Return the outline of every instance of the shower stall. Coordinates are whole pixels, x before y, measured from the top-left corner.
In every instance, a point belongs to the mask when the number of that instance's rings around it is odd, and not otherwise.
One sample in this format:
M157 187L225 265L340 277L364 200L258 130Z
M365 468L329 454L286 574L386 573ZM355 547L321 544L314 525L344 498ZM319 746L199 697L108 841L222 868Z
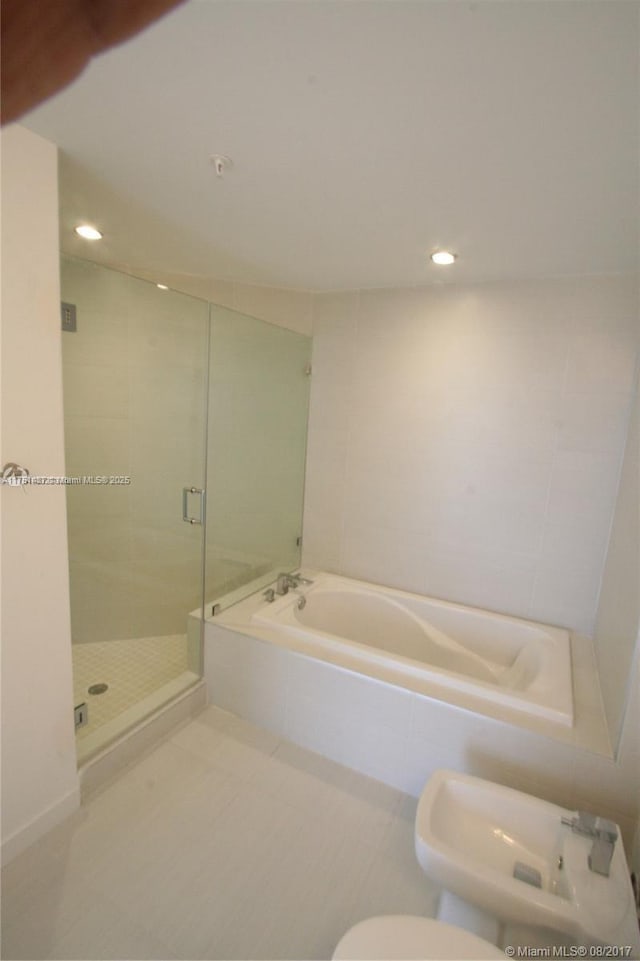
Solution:
M61 266L63 313L63 373L72 636L78 757L80 764L197 682L202 674L202 615L257 590L280 570L292 570L299 564L311 339L298 333L90 262L64 257Z

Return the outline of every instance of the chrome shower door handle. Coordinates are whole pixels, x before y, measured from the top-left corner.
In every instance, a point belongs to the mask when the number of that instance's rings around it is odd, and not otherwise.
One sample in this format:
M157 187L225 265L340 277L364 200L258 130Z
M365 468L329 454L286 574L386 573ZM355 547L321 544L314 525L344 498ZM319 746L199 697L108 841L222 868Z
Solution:
M182 490L182 517L183 521L192 525L203 525L205 514L205 490L195 487L184 487ZM188 513L188 499L189 495L200 495L200 517L191 517Z

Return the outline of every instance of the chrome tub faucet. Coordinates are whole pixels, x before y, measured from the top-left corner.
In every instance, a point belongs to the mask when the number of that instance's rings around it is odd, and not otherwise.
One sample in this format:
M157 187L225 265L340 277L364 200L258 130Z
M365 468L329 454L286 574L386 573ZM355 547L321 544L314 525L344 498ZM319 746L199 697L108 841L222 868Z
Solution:
M304 577L300 574L280 573L277 578L275 593L282 596L288 593L289 589L293 589L297 588L301 585L310 586L314 581Z

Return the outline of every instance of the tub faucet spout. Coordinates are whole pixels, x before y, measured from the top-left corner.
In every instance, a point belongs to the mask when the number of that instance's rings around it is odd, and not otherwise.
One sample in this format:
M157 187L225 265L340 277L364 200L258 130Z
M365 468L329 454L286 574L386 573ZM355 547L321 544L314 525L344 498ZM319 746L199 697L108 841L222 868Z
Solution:
M290 573L280 573L277 578L275 593L282 596L287 594L290 588L293 588L297 586L297 581Z
M288 593L289 589L293 589L298 588L301 584L306 586L311 585L313 581L298 574L282 573L278 575L275 591L277 595L284 595Z
M296 582L296 586L304 585L305 586L311 586L314 582L313 580L305 577L300 573L297 573L291 576Z

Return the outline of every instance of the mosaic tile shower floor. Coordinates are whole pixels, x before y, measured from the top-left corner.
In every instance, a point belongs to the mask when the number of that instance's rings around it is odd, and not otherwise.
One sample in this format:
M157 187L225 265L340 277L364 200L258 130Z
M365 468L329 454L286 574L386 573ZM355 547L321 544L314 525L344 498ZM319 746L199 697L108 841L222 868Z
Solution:
M186 634L171 635L77 644L73 646L74 704L88 703L89 723L78 729L76 735L79 741L95 733L97 729L110 722L154 692L188 670ZM89 695L88 690L92 684L108 684L108 691L98 695Z

